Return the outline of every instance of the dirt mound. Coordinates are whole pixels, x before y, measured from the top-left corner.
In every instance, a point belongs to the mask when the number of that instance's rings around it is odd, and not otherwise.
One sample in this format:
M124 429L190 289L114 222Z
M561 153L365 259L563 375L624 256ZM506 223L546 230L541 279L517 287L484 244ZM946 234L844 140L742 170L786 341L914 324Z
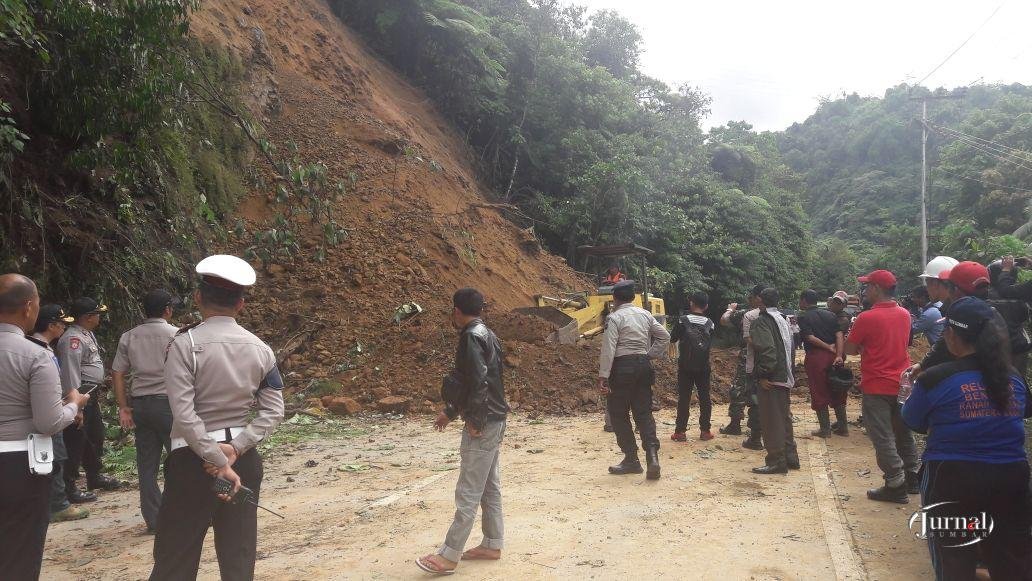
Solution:
M484 320L502 341L516 341L526 343L542 343L555 330L556 326L545 319L532 315L513 312L494 314Z
M299 405L316 382L322 392L335 390L366 405L394 395L412 399L414 410L429 411L436 403L440 377L451 363L456 338L445 320L453 290L471 285L483 291L488 302L487 318L507 344L522 343L530 349L553 329L545 320L507 313L517 307L531 306L535 294L582 290L591 285L559 258L541 251L530 232L514 225L479 192L471 157L461 138L423 96L367 50L322 1L228 0L203 4L190 25L197 39L225 47L247 69L244 100L265 129L265 136L283 152L294 142L302 159L326 164L332 183L341 180L350 184L333 218L349 232L345 242L327 249L325 261L312 260L319 228L302 233L300 256L263 267L241 322L267 340L280 355L293 405ZM250 232L267 229L281 209L271 202L273 185L259 186L238 210ZM396 307L411 301L421 304L425 313L400 325L390 321ZM255 163L256 183L276 184L275 178L261 160ZM230 239L221 250L239 253L252 242L249 235ZM529 397L529 409L570 410L569 405L539 405ZM526 365L513 367L514 378L536 366L528 355ZM524 348L513 348L514 357L524 357Z

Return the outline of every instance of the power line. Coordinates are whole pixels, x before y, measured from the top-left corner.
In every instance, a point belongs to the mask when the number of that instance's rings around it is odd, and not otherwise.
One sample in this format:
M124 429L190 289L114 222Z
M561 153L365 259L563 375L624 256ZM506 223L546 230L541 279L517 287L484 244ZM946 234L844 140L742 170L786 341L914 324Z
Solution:
M989 140L961 132L961 131L943 126L937 126L946 131L957 134L976 141L980 142L997 149L1028 161L1032 161L1032 153L994 141Z
M941 68L971 40L978 34L981 30L999 11L1006 3L1006 1L1000 3L997 7L982 23L976 30L955 49L938 65L922 79L915 84L919 86Z
M981 179L973 178L954 173L941 168L939 167L935 168L935 170L956 178L979 183L992 187L1000 189L1006 189L1013 190L1013 193L1032 193L1032 190L1027 190L986 181Z
M926 122L927 127L934 132L944 137L954 139L980 152L1002 161L1032 172L1032 168L1024 163L1032 163L1032 154L1019 150L1013 150L1022 154L1020 155L999 149L1000 144L996 144L987 140L982 140L955 130L939 126ZM990 145L979 142L987 141Z

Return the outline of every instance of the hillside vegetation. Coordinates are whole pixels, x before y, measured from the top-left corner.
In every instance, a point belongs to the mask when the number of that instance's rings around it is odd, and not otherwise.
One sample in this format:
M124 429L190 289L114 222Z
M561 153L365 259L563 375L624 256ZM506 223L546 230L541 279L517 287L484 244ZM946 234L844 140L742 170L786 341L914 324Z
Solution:
M710 98L692 86L672 88L641 72L642 35L614 11L593 13L552 0L306 0L286 5L269 0L206 2L120 0L99 4L85 0L52 3L0 0L0 195L3 268L27 273L40 281L44 294L62 301L84 293L102 297L115 307L114 329L140 316L134 298L155 284L186 291L193 260L213 250L243 253L277 284L261 290L252 315L273 328L308 337L318 329L336 329L314 352L371 341L380 323L407 299L437 308L453 287L476 282L501 310L523 305L536 293L582 290L587 284L581 275L605 269L577 254L578 245L635 242L657 250L648 274L629 264L633 278L647 276L677 310L686 291L709 290L716 309L758 281L779 286L787 296L810 285L823 292L855 286L855 273L879 265L909 278L918 271L919 101L922 89L895 86L879 99L850 95L824 102L812 117L782 132L755 132L745 120L702 131ZM929 105L932 252L985 260L1020 249L1027 240L1032 160L1032 88L1016 85L971 88ZM321 312L300 317L328 300L354 304L345 332Z
M551 248L582 269L598 270L606 265L581 263L574 249L579 245L633 241L655 249L653 281L676 301L685 290L710 290L717 300L737 298L757 280L778 285L786 291L798 290L811 281L812 248L809 222L801 206L801 183L782 161L773 135L759 135L743 122L703 132L698 122L707 113L708 97L690 86L673 89L645 75L638 66L643 40L634 26L613 11L588 15L557 1L495 0L344 0L331 2L337 14L425 92L465 135L482 173L499 200L519 206L511 218L535 229Z
M882 98L862 98L855 94L823 102L813 116L778 135L778 145L787 164L803 177L806 207L823 253L838 257L848 268L829 265L829 274L840 278L873 265L888 267L909 277L917 273L920 261L920 175L921 153L920 97L928 91L903 85L887 90ZM1020 239L1030 240L1028 204L1032 198L1032 155L1023 152L1032 151L1032 88L1016 84L1007 86L977 86L931 95L950 98L929 100L928 117L934 129L928 136L930 253L948 253L963 259L990 261L1006 253L1023 251Z

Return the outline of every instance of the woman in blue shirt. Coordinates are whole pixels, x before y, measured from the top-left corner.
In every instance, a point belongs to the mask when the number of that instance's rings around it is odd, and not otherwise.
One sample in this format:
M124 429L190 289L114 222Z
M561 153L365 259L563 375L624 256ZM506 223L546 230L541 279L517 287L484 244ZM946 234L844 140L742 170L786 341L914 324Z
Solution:
M1009 340L987 323L994 317L992 307L976 297L965 297L954 302L947 311L944 337L947 347L956 360L930 368L920 376L902 411L903 420L915 431L928 434L922 477L922 508L910 523L918 538L926 537L937 580L973 580L978 559L987 563L992 580L1032 579L1032 506L1029 489L1029 468L1024 449L1024 426L1022 418L1032 416L1026 383L1010 364Z

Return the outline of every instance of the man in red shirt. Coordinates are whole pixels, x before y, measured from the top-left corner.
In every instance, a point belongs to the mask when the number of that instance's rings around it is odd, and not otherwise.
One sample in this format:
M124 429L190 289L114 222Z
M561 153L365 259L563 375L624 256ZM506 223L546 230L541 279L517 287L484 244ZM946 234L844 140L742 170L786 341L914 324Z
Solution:
M903 422L897 400L901 376L910 366L908 348L911 320L907 310L899 306L893 298L897 281L891 271L877 270L857 280L867 285L864 294L871 308L857 316L846 342L846 355L861 355L860 376L863 396L862 411L865 425L874 446L878 465L883 473L885 485L867 492L869 499L905 504L909 502L908 492L917 494L918 455L913 435Z

